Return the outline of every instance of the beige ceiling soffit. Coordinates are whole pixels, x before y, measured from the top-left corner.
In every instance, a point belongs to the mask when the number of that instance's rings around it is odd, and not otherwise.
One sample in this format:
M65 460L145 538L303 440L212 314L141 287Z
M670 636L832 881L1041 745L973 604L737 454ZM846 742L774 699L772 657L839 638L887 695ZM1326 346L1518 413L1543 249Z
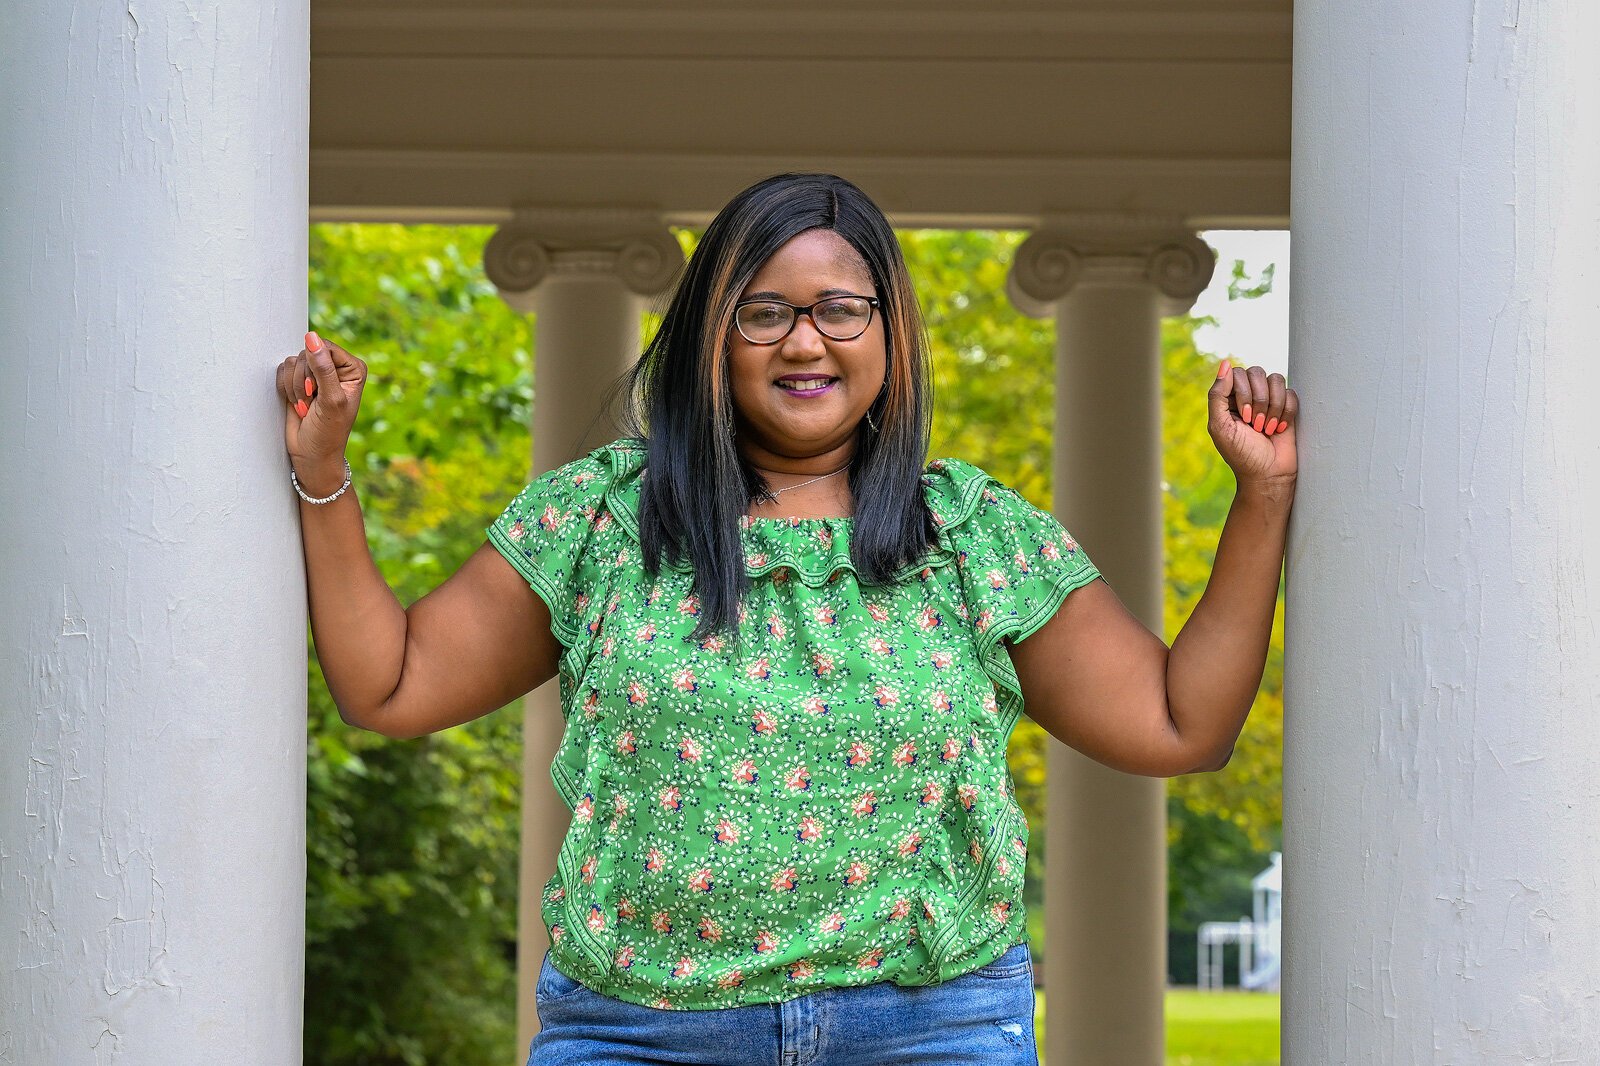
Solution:
M754 180L786 170L822 170L838 173L863 186L899 225L962 228L1029 228L1045 213L1095 211L1159 213L1183 218L1189 226L1228 224L1232 228L1279 228L1287 222L1289 163L1282 159L1207 160L1130 158L1090 159L872 158L846 159L721 155L620 155L331 149L311 152L311 217L317 221L372 221L501 223L510 217L513 203L535 200L556 207L602 207L622 203L660 203L662 220L679 225L702 225L731 195Z
M783 37L786 56L839 58L1090 59L1289 59L1292 43L1290 4L1281 0L1264 4L1214 4L1198 10L1194 2L1138 10L1025 9L992 3L910 10L900 5L841 8L859 32L842 42L831 31L826 6L763 9L763 27ZM575 8L485 5L359 5L322 0L312 8L314 55L650 56L661 57L748 56L748 25L737 18L746 8L588 5Z
M536 176L552 165L571 168L662 167L702 170L823 170L832 168L839 172L900 174L935 171L981 177L1026 172L1041 174L1122 174L1133 172L1162 176L1265 175L1287 174L1288 160L1276 158L1098 157L981 156L935 155L838 157L822 155L749 155L722 153L452 151L439 149L312 149L312 167L371 167L431 170L507 170Z

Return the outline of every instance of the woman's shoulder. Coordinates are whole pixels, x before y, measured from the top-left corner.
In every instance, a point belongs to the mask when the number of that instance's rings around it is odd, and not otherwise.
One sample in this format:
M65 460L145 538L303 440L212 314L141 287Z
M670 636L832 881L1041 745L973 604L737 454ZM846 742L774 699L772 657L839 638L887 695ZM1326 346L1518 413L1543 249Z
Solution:
M644 444L636 438L622 437L592 449L539 475L531 484L547 494L560 497L570 503L599 505L604 498L619 486L633 479L643 465L645 454Z
M618 437L551 469L550 473L560 479L582 485L598 481L607 482L633 472L642 467L647 453L645 441L634 437Z
M1019 490L975 463L952 456L931 461L924 477L928 502L939 529L940 539L964 564L969 553L990 551L995 544L1018 545L1026 543L1040 546L1046 555L1075 552L1078 545L1053 514L1033 502ZM1041 547L1047 539L1054 542L1053 547Z
M1012 488L975 463L958 457L947 456L929 460L923 478L926 498L936 523L944 530L952 530L965 525L984 508L1011 505L1022 498Z
M565 539L590 529L605 528L604 512L617 510L616 495L642 462L642 450L637 453L641 458L635 461L631 438L621 438L595 448L533 477L506 509L507 535L512 541L520 540L531 526L537 526L546 538Z

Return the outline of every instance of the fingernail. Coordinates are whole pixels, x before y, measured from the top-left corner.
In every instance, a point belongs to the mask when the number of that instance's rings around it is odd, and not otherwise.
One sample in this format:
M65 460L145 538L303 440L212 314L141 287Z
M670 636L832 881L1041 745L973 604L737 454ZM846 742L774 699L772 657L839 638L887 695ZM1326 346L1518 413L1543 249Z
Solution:
M313 396L314 386L313 379L307 378L304 383L304 387L307 397Z
M1268 435L1272 435L1276 430L1279 423L1276 417L1268 420L1265 429L1265 433Z
M1287 422L1280 424L1278 428L1279 433L1286 431L1287 427Z
M1228 360L1224 359L1220 364L1217 376L1219 380L1228 373L1229 369Z
M1253 424L1256 431L1260 432L1263 429L1266 415L1258 413L1255 417Z
M296 400L295 407L300 417L304 418L308 413L308 407L305 402L301 400Z
M323 343L315 332L308 332L305 336L305 345L308 352L317 352L323 349Z
M1243 404L1241 408L1241 413L1242 419L1248 423L1252 421L1252 408L1250 404Z

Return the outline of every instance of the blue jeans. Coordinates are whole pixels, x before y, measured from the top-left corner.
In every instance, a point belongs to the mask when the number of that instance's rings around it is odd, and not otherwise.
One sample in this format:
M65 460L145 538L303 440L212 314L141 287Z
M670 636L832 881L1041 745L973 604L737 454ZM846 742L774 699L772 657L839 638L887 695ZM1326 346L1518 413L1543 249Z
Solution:
M542 1028L532 1043L528 1066L641 1066L666 1063L700 1066L953 1066L1038 1066L1034 1030L1033 966L1027 943L1015 944L991 964L937 985L901 986L889 981L822 990L780 1002L706 1010L665 1010L621 1001L595 992L553 967L547 952L536 983L536 1003Z

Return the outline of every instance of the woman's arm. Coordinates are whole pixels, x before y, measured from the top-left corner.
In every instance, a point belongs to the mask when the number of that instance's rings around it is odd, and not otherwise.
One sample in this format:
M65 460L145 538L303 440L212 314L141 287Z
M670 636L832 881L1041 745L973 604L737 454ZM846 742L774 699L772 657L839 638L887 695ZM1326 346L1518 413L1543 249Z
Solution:
M1211 391L1211 435L1237 477L1237 490L1219 541L1213 569L1204 594L1170 648L1129 612L1104 581L1094 581L1068 595L1049 622L1009 650L1021 684L1027 713L1051 735L1106 765L1127 772L1162 777L1222 767L1227 762L1258 689L1269 644L1296 476L1293 426L1299 402L1277 374L1268 376L1258 367L1229 371L1226 363Z
M547 606L494 547L484 543L443 584L404 609L377 568L368 549L361 512L352 487L329 505L300 504L311 631L322 673L343 721L393 738L415 738L481 717L515 700L555 676L561 648L553 635ZM296 471L307 494L320 498L332 493L344 479L342 463L336 479L318 481Z
M322 672L343 721L393 737L416 737L488 714L555 675L560 647L551 630L548 608L497 551L485 544L446 581L408 608L403 607L372 560L354 485L329 504L299 503L312 636ZM316 499L332 494L344 482L343 454L367 374L365 364L336 346L325 344L309 334L307 351L280 364L277 385L286 405L286 445L303 491Z
M312 635L322 673L342 718L350 724L368 728L375 712L397 688L403 665L407 628L406 611L375 565L369 549L354 484L337 499L321 506L299 501L308 608ZM343 481L342 460L332 472L320 466L294 464L303 491L318 499L333 493Z
M1272 630L1294 486L1290 484L1239 486L1219 539L1212 573L1202 596L1172 644L1166 665L1167 709L1186 759L1197 756L1191 769L1217 770L1227 763L1260 686Z

